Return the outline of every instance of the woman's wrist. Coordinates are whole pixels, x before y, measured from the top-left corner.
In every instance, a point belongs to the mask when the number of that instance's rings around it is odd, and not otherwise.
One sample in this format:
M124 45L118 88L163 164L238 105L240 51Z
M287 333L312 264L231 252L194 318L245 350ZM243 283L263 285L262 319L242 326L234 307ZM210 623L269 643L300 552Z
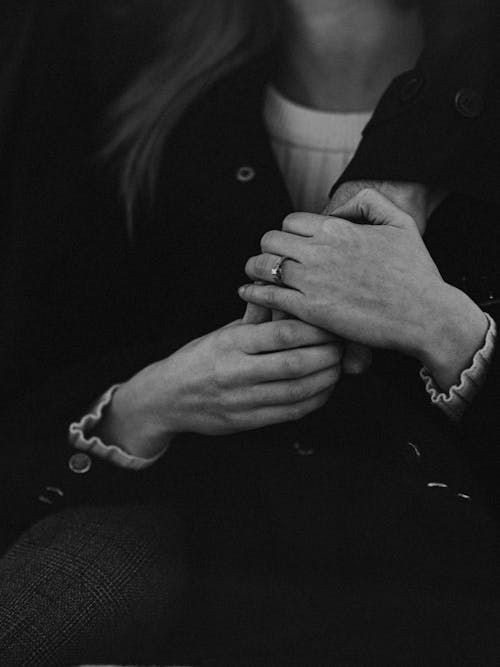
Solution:
M166 449L175 434L143 405L132 381L120 386L115 393L101 420L94 430L93 435L97 437L108 446L113 445L133 456L146 459L153 459Z
M443 282L433 295L433 304L423 328L423 338L419 347L418 358L428 370L442 391L446 392L460 381L460 374L470 366L477 351L483 346L488 327L488 321L483 311L463 292Z

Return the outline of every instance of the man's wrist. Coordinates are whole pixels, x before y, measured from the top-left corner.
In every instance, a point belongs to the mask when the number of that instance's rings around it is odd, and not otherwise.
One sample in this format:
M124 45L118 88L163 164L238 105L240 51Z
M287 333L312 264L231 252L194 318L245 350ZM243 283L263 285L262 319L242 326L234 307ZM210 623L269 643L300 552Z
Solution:
M438 187L420 183L410 182L361 180L357 181L349 181L342 183L332 195L332 199L325 210L325 215L330 215L337 208L346 203L362 190L366 188L373 189L381 193L414 219L421 234L424 234L428 220L436 209L446 198L449 193Z
M423 328L423 338L419 346L418 358L428 370L440 388L445 392L458 383L462 372L469 367L477 351L483 346L488 327L488 321L482 310L463 292L443 282L441 289L435 291L433 308L429 315Z

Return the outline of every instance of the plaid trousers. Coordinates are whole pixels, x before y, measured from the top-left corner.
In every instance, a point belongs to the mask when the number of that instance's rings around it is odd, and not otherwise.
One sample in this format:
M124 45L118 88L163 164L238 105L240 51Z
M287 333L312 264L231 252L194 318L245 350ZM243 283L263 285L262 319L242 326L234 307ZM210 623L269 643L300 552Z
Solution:
M178 603L185 584L182 532L177 520L166 509L132 506L103 508L84 507L60 512L33 526L0 558L0 664L4 667L51 667L80 664L84 662L155 662L155 656L148 653L166 642L168 627L178 610Z

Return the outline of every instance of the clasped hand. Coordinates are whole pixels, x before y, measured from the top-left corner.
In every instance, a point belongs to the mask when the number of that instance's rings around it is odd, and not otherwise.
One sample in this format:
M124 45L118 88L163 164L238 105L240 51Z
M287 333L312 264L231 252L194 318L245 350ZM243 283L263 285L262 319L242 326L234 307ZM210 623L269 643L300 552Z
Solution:
M98 434L109 444L117 444L131 454L145 458L152 458L162 451L174 435L189 432L212 436L231 434L298 419L319 408L326 403L341 374L342 346L333 334L297 320L272 321L253 323L239 320L189 343L168 357L144 369L119 388Z
M418 227L412 218L382 195L372 190L364 190L335 212L335 217L309 214L292 214L285 219L282 231L271 231L262 238L262 254L249 260L246 267L247 276L255 281L265 281L269 284L249 284L240 289L240 295L245 301L285 312L331 332L347 340L374 347L395 349L420 358L424 357L430 334L429 328L448 297L450 286L444 282L421 237ZM271 271L279 257L288 257L282 268L284 287L272 285Z
M163 451L173 435L188 432L212 435L235 433L300 418L326 404L343 371L350 371L345 356L358 346L354 359L361 360L366 346L394 349L416 357L427 366L443 391L452 386L484 340L487 324L484 314L467 295L444 282L425 246L415 220L378 192L369 190L361 192L334 212L336 217L296 213L286 218L282 231L267 232L262 241L262 254L247 261L247 274L255 283L240 289L240 296L248 303L245 317L190 343L160 362L147 367L119 388L95 434L137 456L151 458ZM281 257L289 258L283 265L283 286L271 284L273 268ZM270 322L270 311L286 312L292 319Z

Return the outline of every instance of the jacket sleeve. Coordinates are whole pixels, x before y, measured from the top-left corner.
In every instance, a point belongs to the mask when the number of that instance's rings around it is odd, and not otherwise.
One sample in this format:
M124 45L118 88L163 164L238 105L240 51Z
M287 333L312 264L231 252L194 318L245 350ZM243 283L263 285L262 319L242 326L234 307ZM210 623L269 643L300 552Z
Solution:
M492 358L487 378L479 393L465 414L462 424L462 446L475 471L478 481L499 515L500 509L500 351L497 345ZM489 314L495 319L498 328L500 321L500 305L495 305L488 309Z
M75 364L47 380L37 387L3 406L0 412L0 467L1 501L5 504L0 510L13 533L50 513L68 505L85 504L119 503L144 500L166 487L165 475L170 467L165 457L150 468L138 472L126 470L89 455L83 472L73 472L69 463L77 452L68 442L68 429L70 422L82 416L99 393L114 382L125 380L148 364L165 357L180 345L176 340L129 348L92 361Z
M429 18L430 26L427 46L415 68L396 78L383 97L365 130L363 139L354 158L335 187L344 182L356 180L385 180L418 182L436 186L500 205L500 135L497 128L500 115L500 89L497 82L500 75L500 43L497 37L500 20L500 11L494 2L465 0L447 8L446 16L433 15ZM443 11L450 4L442 1Z

